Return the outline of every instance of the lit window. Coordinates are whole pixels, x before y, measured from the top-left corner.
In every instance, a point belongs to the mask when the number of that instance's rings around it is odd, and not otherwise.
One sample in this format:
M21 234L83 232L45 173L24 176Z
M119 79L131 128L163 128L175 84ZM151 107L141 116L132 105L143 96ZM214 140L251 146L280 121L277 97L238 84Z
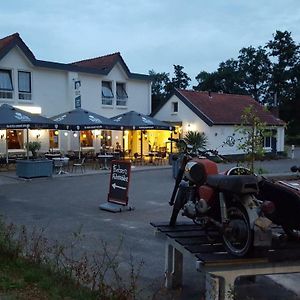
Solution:
M58 131L56 130L49 130L49 145L52 150L54 149L58 149L59 147L58 135Z
M87 130L85 131L81 131L80 134L80 141L81 147L92 147L93 145L93 135L91 130Z
M105 81L103 81L102 84L102 104L107 105L112 105L114 96L113 94L111 82Z
M7 130L6 133L7 141L7 145L8 149L24 149L24 134L23 130Z
M31 76L30 72L19 71L18 74L18 83L19 95L19 99L24 100L31 100Z
M117 101L116 104L120 106L126 106L127 104L127 100L128 96L126 92L125 85L124 83L117 83L116 86Z
M174 102L173 101L172 106L173 113L177 113L178 111L178 102Z
M13 92L12 94L13 89L12 78L12 74L10 70L6 70L0 69L0 98L7 98L12 99L13 97Z

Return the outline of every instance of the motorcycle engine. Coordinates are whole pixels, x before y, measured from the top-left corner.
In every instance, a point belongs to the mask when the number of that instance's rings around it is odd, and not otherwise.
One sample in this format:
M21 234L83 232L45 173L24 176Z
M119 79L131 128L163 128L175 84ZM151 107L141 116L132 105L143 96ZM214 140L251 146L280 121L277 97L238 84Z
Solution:
M187 216L189 218L194 219L196 216L196 210L195 203L193 201L189 201L184 205L183 210L182 216L183 214L183 216Z
M197 217L199 217L206 213L208 211L209 207L206 200L202 199L200 199L195 202L191 201L188 201L184 206L183 211L183 215L188 217L189 218L193 219Z

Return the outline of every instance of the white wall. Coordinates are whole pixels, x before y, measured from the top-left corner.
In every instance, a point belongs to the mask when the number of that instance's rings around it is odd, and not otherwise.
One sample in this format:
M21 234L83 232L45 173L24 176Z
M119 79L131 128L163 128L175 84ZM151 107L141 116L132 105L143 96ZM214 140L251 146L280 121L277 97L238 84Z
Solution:
M154 117L158 119L163 121L176 122L182 122L182 135L183 137L188 130L195 131L204 132L208 138L208 143L207 147L211 149L217 149L220 154L224 155L235 154L239 154L244 153L238 149L238 142L241 136L236 130L236 126L226 125L219 125L209 126L189 108L180 100L177 96L173 95L162 108L158 111ZM277 134L277 151L284 151L284 127L278 127ZM232 136L236 142L234 146L232 147L224 143L229 136ZM172 102L178 102L178 113L173 113L173 109Z
M51 117L60 113L71 110L75 108L74 79L79 79L81 82L80 94L81 92L81 107L107 117L111 117L133 110L146 114L151 114L151 81L143 80L130 79L119 63L114 66L110 73L106 76L84 73L78 73L55 69L34 67L19 48L15 47L0 60L0 68L12 70L14 93L14 99L0 99L0 104L5 103L12 105L17 105L36 106L41 108L41 114L47 117ZM31 72L32 86L32 100L18 100L18 70ZM106 106L102 105L101 80L110 81L113 83L114 98L112 106ZM116 92L115 90L116 82L125 83L128 96L127 107L116 106ZM76 142L66 137L61 133L59 139L59 146L60 150L65 151L75 147L76 151L78 147ZM48 150L50 144L45 141L43 147ZM3 139L0 143L0 153L3 149Z

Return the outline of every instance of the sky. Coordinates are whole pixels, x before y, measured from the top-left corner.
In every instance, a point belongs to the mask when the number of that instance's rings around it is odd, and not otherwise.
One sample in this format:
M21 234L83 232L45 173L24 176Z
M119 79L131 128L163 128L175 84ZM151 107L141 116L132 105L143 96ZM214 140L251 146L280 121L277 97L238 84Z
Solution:
M209 72L215 71L221 62L231 58L237 58L239 50L244 47L254 47L263 46L272 38L276 30L291 32L293 38L296 43L300 43L300 0L294 0L153 0L83 0L79 1L61 0L0 0L0 38L18 32L23 40L33 53L37 59L56 62L66 63L100 56L113 53L120 52L131 72L135 73L148 74L149 70L157 72L168 72L172 78L174 64L183 66L185 71L195 84L195 77L203 70Z

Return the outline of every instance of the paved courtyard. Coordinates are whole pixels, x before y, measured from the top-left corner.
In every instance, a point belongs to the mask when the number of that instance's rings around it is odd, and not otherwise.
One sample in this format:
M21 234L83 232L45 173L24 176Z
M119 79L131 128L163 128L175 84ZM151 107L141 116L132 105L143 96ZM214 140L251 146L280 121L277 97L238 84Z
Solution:
M166 167L136 168L132 170L129 192L129 204L135 208L133 211L118 213L107 212L99 209L99 205L106 202L109 182L109 172L97 172L74 176L55 176L51 178L38 178L31 180L17 180L13 173L0 173L0 212L8 221L12 221L17 224L23 224L29 227L34 226L45 228L47 237L64 241L70 239L73 233L82 226L82 232L85 236L85 244L77 251L93 251L101 248L101 240L108 242L109 246L115 248L123 237L122 258L127 261L131 253L136 261L144 261L143 271L140 279L145 291L144 295L145 299L155 294L157 299L198 299L203 287L200 275L196 272L194 262L185 258L184 279L184 290L171 294L166 294L161 289L164 283L164 240L154 236L154 229L149 225L150 221L167 221L170 215L171 209L168 204L174 181L171 175L171 167ZM300 299L300 291L296 283L300 277L293 275L284 283L285 287L277 284L266 277L259 277L258 283L253 284L247 294L254 299ZM300 163L298 158L263 163L263 168L272 168L271 173L288 173L291 165ZM219 166L221 171L231 166L230 164L223 164ZM283 283L279 276L275 277L278 282Z

